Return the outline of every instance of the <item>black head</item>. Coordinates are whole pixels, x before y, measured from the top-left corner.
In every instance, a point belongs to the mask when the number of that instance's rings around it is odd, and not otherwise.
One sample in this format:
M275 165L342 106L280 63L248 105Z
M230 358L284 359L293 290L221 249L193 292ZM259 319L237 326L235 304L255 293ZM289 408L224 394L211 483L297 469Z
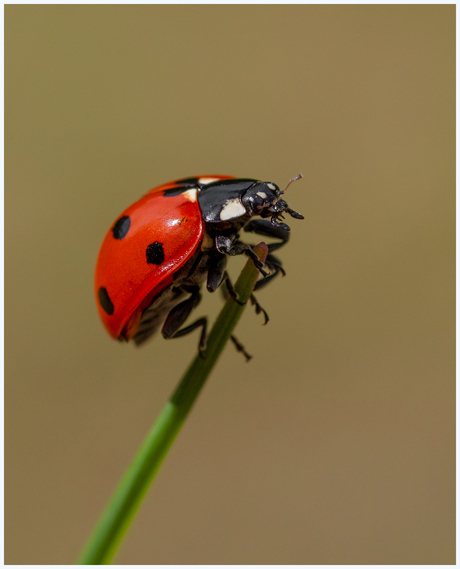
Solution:
M267 213L273 209L279 201L282 194L281 190L274 183L268 182L256 181L242 196L242 202L246 210L251 216L260 215L267 217Z
M269 182L258 182L246 191L242 198L242 201L247 211L251 211L251 216L258 215L263 218L271 218L272 225L290 231L288 224L278 222L279 218L283 219L283 212L289 213L293 217L297 219L303 219L302 215L296 212L289 207L287 202L280 198L285 190L281 191L276 184ZM289 185L294 180L291 180L286 189Z
M301 215L289 208L288 203L281 199L283 192L275 183L246 179L229 179L210 184L200 191L198 198L204 221L213 224L230 224L237 227L241 227L254 216L259 216L263 218L271 218L272 225L288 230L290 229L286 224L278 222L284 211L299 219L304 219Z

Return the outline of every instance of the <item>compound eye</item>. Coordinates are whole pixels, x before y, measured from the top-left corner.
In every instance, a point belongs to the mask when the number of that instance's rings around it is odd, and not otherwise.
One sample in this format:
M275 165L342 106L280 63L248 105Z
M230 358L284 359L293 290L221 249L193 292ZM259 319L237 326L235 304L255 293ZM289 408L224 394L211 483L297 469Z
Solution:
M258 212L270 205L270 203L265 192L261 191L258 191L253 197L253 206L255 211Z

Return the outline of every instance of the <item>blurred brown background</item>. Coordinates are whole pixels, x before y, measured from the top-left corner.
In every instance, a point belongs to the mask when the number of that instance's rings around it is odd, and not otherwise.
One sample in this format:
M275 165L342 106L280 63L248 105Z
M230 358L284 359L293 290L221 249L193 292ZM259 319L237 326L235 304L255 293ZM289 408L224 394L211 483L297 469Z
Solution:
M236 334L255 357L250 363L228 346L156 480L118 556L118 563L153 564L383 564L455 563L455 387L454 364L455 100L455 6L53 6L9 5L5 9L6 283L6 477L5 562L12 564L72 563L130 460L197 349L197 334L168 343L159 337L142 349L112 341L99 323L93 293L93 270L103 235L123 209L155 185L186 175L220 173L271 180L282 186L300 170L306 177L288 190L291 205L306 216L305 222L292 220L292 241L281 253L288 275L257 295L272 318L268 326L247 309ZM194 316L218 313L221 296L208 294ZM236 276L241 265L236 259L231 272Z

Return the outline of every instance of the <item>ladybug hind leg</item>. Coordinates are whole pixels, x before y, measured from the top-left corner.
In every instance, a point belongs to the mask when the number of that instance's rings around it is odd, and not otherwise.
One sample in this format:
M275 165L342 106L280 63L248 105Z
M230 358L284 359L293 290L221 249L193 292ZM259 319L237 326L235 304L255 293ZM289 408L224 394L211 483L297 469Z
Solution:
M207 331L207 318L205 317L199 319L185 328L181 328L192 311L198 305L201 300L201 295L198 286L190 290L191 296L174 307L169 313L164 323L162 330L162 334L165 339L177 338L185 335L200 327L202 328L199 344L199 352L204 351L206 347Z
M162 334L165 339L169 339L181 337L190 333L200 327L202 328L200 336L199 347L200 356L204 357L203 353L206 348L207 334L207 326L208 322L206 317L200 318L188 326L181 328L184 323L192 311L199 303L201 299L201 295L198 287L192 291L191 296L176 306L169 312L162 329ZM232 335L231 340L238 351L243 353L248 362L252 356L248 354L241 343Z

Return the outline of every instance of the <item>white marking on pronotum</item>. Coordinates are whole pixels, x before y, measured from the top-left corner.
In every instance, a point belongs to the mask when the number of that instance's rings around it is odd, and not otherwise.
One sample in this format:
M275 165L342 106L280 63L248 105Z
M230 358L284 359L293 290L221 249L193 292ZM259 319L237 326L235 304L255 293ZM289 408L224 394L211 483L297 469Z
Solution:
M215 182L219 180L219 178L211 177L203 177L198 179L198 183L203 184L209 184Z
M271 190L275 190L276 188L276 186L275 185L271 183L267 183L267 185Z
M192 202L196 202L197 200L198 190L196 189L190 189L185 191L181 194L186 197L187 197L188 200Z
M220 213L220 220L226 220L233 219L245 214L246 210L245 208L238 198L234 198L232 199L228 199L225 203Z
M267 196L265 192L260 191L256 193L258 194L257 195L262 198L264 199L268 197Z

